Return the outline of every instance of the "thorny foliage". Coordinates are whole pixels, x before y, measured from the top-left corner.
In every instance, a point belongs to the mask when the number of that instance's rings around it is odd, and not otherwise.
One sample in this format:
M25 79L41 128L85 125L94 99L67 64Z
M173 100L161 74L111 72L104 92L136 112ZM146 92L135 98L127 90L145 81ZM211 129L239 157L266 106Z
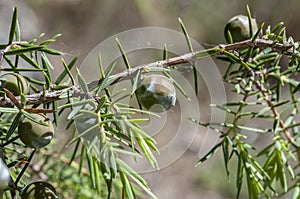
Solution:
M258 198L262 195L267 198L276 197L281 196L289 192L295 198L299 197L300 181L298 168L300 155L299 124L299 105L298 92L300 88L300 83L298 79L299 63L300 54L299 51L299 43L295 41L292 37L287 37L285 27L280 23L272 28L269 26L263 31L264 24L261 25L257 33L253 33L252 38L248 41L232 44L235 46L229 50L224 50L218 58L228 63L227 71L224 75L224 81L232 86L232 92L236 93L239 97L231 102L219 105L214 104L212 106L226 112L228 116L227 121L207 123L192 120L220 134L220 141L203 157L199 160L198 164L202 163L215 153L218 149L222 150L226 171L229 176L230 171L229 164L233 159L237 159L235 175L236 175L237 198L239 198L244 182L247 184L248 198ZM271 45L267 46L256 46L262 40L269 40ZM253 137L258 141L264 139L263 146L250 142ZM253 45L245 46L242 45L249 42ZM248 8L248 17L251 17L250 13ZM234 48L238 46L242 48Z
M225 104L212 106L226 112L228 116L226 121L206 123L192 119L191 120L220 134L220 141L204 157L199 160L199 164L205 161L219 149L222 150L226 171L229 176L231 170L229 164L233 159L237 159L236 184L238 198L245 183L250 198L280 196L293 190L294 199L299 196L300 180L298 171L300 154L298 110L300 82L296 79L299 68L299 43L288 37L282 23L272 28L261 25L257 33L252 33L251 39L237 43L222 45L200 51L194 51L183 23L179 20L183 33L185 34L190 53L177 57L137 67L131 68L120 41L116 40L126 66L126 71L117 75L112 75L115 66L114 62L105 73L99 55L99 68L101 79L88 84L77 69L75 79L71 71L75 65L77 56L68 64L62 59L64 70L54 81L51 72L53 67L48 58L49 55L60 56L64 54L48 47L58 36L42 41L42 35L30 41L22 41L18 22L17 7L14 11L8 43L0 45L0 61L1 71L11 71L22 74L29 82L32 94L26 96L22 94L18 97L6 92L1 98L0 141L0 156L9 168L11 180L3 195L9 198L15 198L25 185L29 183L33 174L52 183L61 197L70 198L135 198L145 192L153 198L156 198L142 177L121 159L122 155L128 155L134 158L145 156L152 166L158 168L153 152L158 152L154 141L138 124L146 118L132 118L135 113L155 114L118 102L124 97L121 92L114 96L110 95L109 86L124 79L131 78L133 85L131 94L134 95L138 78L142 73L151 72L151 69L168 75L168 67L190 62L194 70L194 83L196 89L198 84L194 61L207 56L214 56L229 64L223 79L240 98ZM66 149L59 151L49 147L38 150L29 149L19 139L17 132L18 122L25 117L37 123L32 113L52 114L54 124L58 124L64 112L68 112L68 131L74 129L70 139L66 141ZM247 134L261 136L270 135L269 145L255 148L255 144L248 141ZM26 72L36 73L43 76L43 80L38 80L26 75ZM20 67L20 60L27 62L30 67ZM266 128L259 125L262 121L270 126ZM175 86L186 95L179 85ZM167 58L167 48L164 53L164 58ZM249 20L251 15L248 8Z

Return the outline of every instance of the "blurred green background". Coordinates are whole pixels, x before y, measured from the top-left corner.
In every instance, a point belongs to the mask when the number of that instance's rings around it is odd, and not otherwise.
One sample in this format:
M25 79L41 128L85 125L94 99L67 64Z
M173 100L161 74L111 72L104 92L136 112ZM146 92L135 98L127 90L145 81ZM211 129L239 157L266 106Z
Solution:
M281 21L285 23L288 35L293 35L294 39L299 41L300 27L300 14L299 10L300 4L299 0L284 1L280 0L262 0L258 1L232 0L144 0L63 0L32 0L22 1L0 0L0 43L6 43L11 17L12 9L15 5L19 5L20 22L24 40L30 39L44 32L48 38L58 33L63 35L53 47L67 53L65 60L71 59L75 55L80 55L78 65L91 50L102 41L115 34L133 28L150 26L167 28L180 31L180 27L177 18L181 16L191 37L198 41L203 47L224 43L223 29L227 20L237 14L245 14L246 5L249 5L253 15L259 23L274 25ZM218 199L233 198L235 190L234 171L231 173L232 177L231 181L226 177L222 159L217 155L199 167L194 168L202 144L201 132L193 144L181 158L168 167L154 173L144 174L150 185L159 198L187 199L204 198ZM206 95L201 95L201 101L205 107L208 103Z

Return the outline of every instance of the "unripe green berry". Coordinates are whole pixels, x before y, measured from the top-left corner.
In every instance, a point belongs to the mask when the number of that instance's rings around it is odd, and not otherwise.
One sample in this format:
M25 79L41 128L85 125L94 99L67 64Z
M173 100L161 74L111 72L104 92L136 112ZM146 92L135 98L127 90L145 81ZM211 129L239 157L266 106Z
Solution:
M24 77L19 74L15 73L6 73L0 76L1 85L0 83L0 88L2 91L4 87L16 96L18 96L22 93L21 92L25 94L29 94L29 85L27 81Z
M230 32L232 39L233 42L237 42L245 40L250 38L251 37L249 27L249 21L247 16L242 15L238 15L233 17L227 22L227 23L224 30L225 38L228 44L229 42L230 44L229 33L227 32ZM252 18L251 21L253 34L255 34L257 32L258 28L257 23L255 18Z
M10 179L10 175L9 170L8 168L2 160L0 157L0 191L7 187ZM0 196L1 198L1 194Z
M137 97L139 102L142 106L148 110L152 109L150 110L157 112L161 112L165 111L169 109L173 106L175 106L176 98L176 90L173 84L172 80L162 75L152 74L154 75L149 75L142 78L142 79L139 83L136 92Z
M21 199L57 199L58 197L55 189L52 185L47 182L41 181L36 181L38 182L34 182L26 186L20 193Z
M29 147L37 149L39 149L49 144L53 138L54 132L53 124L52 123L46 116L38 114L33 115L41 121L47 124L47 126L34 122L26 118L25 118L20 122L18 126L18 130L19 136L22 142Z

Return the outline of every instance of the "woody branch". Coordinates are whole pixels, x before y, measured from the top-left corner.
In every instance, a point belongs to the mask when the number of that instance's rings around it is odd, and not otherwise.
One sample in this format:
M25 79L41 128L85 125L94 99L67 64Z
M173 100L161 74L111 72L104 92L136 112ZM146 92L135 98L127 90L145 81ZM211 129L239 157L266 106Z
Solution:
M257 47L263 49L267 48L271 48L275 52L279 52L294 56L299 57L299 52L294 50L291 44L286 45L282 43L267 39L257 39L253 41L250 39L247 40L230 44L221 44L211 48L190 53L167 59L154 62L147 64L136 66L119 73L110 76L109 79L113 80L111 84L113 84L129 79L133 78L139 71L142 73L147 73L153 67L157 67L166 68L172 66L183 64L195 61L200 59L206 56L217 55L222 55L224 51L232 52L236 50L251 47ZM80 91L78 86L71 86L73 87L65 88L60 90L52 91L51 90L26 96L27 101L27 105L40 104L47 103L63 99L65 98L60 96L67 94L74 97L84 94ZM0 107L13 107L14 105L12 101L8 98L0 97ZM93 90L99 85L100 85L103 79L98 80L94 81L88 83L89 90ZM5 55L5 51L0 53L1 59ZM17 100L20 100L20 97L16 97ZM211 55L210 52L214 52Z

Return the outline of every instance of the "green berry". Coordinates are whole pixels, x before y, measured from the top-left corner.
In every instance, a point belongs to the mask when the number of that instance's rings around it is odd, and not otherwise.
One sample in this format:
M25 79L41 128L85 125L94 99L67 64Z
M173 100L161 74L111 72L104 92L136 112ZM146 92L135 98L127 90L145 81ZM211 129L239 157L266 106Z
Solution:
M34 182L26 186L20 193L21 199L57 199L58 197L55 189L52 185L47 182L41 181L36 181L38 182Z
M7 187L10 179L10 175L9 170L8 168L2 160L0 157L0 190L1 190ZM1 198L1 194L0 196Z
M0 83L0 90L4 91L3 90L4 87L16 96L18 96L22 93L27 94L29 94L29 85L27 81L24 77L19 74L15 73L6 73L0 76L1 85Z
M172 80L162 75L158 75L154 74L153 75L149 75L142 78L142 79L139 83L136 92L137 97L139 102L145 109L150 110L150 109L155 112L161 112L165 111L169 109L173 106L175 106L176 98L176 90L173 84Z
M54 134L54 130L52 122L47 118L44 115L34 114L34 117L46 124L44 125L40 124L25 118L20 122L18 126L18 130L19 136L22 142L29 147L37 149L41 148L47 145L51 142L52 139Z
M230 32L232 39L233 42L237 42L245 40L250 38L251 37L249 27L249 21L247 16L242 15L238 15L233 17L227 22L227 23L224 30L225 38L228 44L229 42L230 44L229 33L227 32ZM258 28L257 23L255 18L252 18L251 21L253 34L255 34L257 32Z

